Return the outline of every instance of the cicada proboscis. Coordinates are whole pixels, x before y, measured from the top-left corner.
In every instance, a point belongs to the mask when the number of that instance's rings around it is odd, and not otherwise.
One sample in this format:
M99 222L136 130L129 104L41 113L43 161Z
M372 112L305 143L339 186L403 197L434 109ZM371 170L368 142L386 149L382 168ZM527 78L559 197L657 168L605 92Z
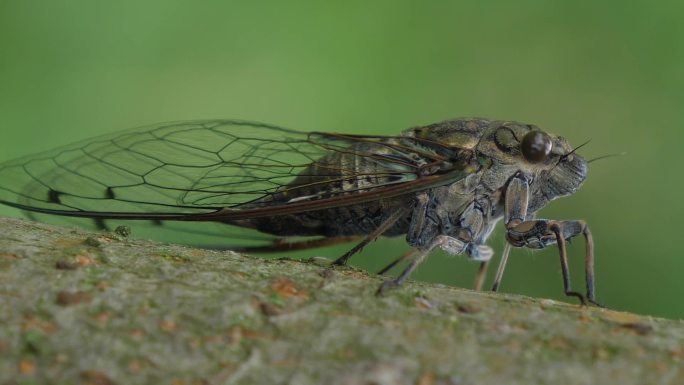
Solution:
M587 162L573 150L564 138L544 132L534 125L477 118L463 118L407 129L397 136L337 134L321 132L299 132L265 124L230 120L203 120L154 125L94 139L0 165L0 202L29 212L95 219L97 223L111 219L167 221L207 221L254 229L278 237L307 236L315 238L297 242L278 241L265 247L270 249L307 248L358 237L362 241L333 263L345 265L350 257L379 236L405 236L412 250L388 266L383 272L404 260L409 264L397 278L384 282L379 291L401 284L435 247L452 254L465 254L486 266L494 252L485 243L499 219L504 221L507 243L494 286L498 287L510 246L536 249L558 244L565 294L586 301L583 295L571 289L565 241L581 233L586 239L586 300L595 304L592 235L583 220L552 220L535 218L535 213L552 200L576 192L587 176Z

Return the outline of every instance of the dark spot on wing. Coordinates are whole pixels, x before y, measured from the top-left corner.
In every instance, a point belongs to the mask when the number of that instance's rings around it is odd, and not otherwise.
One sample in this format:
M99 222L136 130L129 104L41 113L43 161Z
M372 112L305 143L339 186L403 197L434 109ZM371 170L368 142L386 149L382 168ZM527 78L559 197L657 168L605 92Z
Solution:
M105 194L105 197L108 199L115 199L115 195L113 189L111 187L107 187Z
M50 203L61 204L60 196L62 193L56 190L50 189L48 192L48 200Z

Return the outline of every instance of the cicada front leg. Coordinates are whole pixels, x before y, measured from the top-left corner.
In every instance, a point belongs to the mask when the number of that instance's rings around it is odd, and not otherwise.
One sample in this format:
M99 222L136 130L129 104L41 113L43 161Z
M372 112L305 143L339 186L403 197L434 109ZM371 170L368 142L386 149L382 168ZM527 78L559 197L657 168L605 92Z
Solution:
M594 247L592 235L586 223L581 220L573 220L559 221L542 219L526 220L529 197L529 185L528 180L524 175L520 174L514 177L507 186L505 200L505 210L506 238L508 243L515 247L525 247L535 249L540 249L552 244L558 244L565 295L576 297L584 304L589 303L601 306L595 299L594 280ZM580 234L584 235L586 242L585 266L586 286L586 298L581 294L572 290L565 241ZM509 247L504 252L496 277L493 290L497 289L500 283L507 258Z
M581 220L572 220L560 221L540 219L531 221L522 222L508 229L506 236L508 241L515 247L526 247L536 249L545 247L554 243L558 245L565 295L577 297L584 304L588 302L600 306L596 301L594 287L594 248L592 235L586 223ZM584 235L586 242L585 268L586 282L586 298L581 294L572 290L565 241L580 234Z

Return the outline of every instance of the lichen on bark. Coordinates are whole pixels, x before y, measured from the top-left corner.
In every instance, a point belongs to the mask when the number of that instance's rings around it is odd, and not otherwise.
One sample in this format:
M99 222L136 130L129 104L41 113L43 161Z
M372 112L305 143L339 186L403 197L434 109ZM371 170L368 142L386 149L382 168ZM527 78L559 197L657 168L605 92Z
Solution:
M381 298L373 294L383 278L351 268L329 268L319 261L268 260L222 251L205 250L127 238L115 233L95 233L14 219L0 218L0 384L421 384L626 384L684 383L684 326L682 322L513 295L482 293L439 285L411 282Z

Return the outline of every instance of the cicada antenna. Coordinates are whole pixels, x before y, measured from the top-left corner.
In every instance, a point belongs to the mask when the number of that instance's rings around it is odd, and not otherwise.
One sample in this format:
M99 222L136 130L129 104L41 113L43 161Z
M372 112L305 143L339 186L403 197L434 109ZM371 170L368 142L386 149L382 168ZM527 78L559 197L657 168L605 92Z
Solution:
M579 149L583 147L589 143L593 139L588 139L588 140L581 144L577 146L569 152L561 156L558 161L553 167L551 170L552 171L565 159L576 152Z
M614 157L623 156L627 154L627 152L623 152L619 153L610 154L599 156L587 161L587 163L591 163L598 160Z
M593 139L589 139L583 143L579 145L569 152L561 156L561 160L573 154L579 149L583 147L589 143Z

